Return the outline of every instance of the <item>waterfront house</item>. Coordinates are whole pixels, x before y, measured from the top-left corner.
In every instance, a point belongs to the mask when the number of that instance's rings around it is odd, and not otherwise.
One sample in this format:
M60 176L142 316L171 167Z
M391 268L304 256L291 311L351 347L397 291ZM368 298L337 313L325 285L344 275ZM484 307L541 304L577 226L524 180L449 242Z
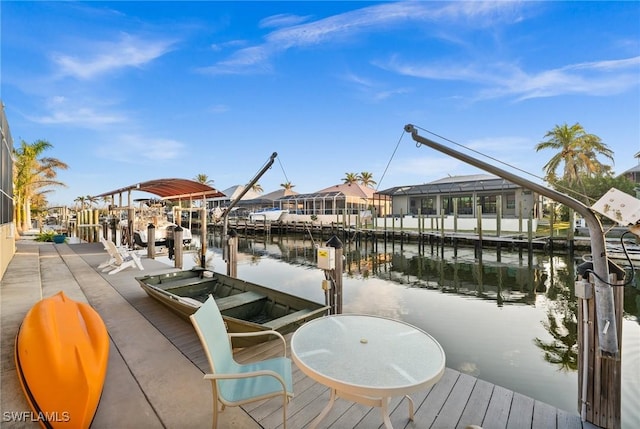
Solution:
M419 227L419 219L430 218L443 219L444 229L474 231L478 225L478 217L481 217L483 230L526 231L528 218L532 220L532 230L536 229L538 220L542 215L540 198L530 190L493 175L484 174L452 176L424 184L394 187L378 192L391 197L393 219L402 218L404 227Z
M344 183L322 189L314 193L289 195L280 198L276 200L280 208L289 210L289 215L286 216L285 221L304 221L315 220L321 222L348 222L354 225L359 218L371 217L372 213L384 215L391 214L391 198L378 193L372 188L357 184L350 184Z
M638 161L637 165L623 172L621 175L627 178L636 184L635 190L636 192L636 198L640 198L640 152L637 152L634 156Z

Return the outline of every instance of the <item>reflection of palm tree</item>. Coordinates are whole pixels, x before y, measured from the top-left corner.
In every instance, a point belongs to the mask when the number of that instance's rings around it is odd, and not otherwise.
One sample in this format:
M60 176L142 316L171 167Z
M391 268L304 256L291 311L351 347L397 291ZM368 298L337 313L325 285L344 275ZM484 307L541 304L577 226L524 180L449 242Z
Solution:
M534 342L544 353L544 357L545 361L559 366L562 371L574 371L578 369L577 340L577 332L567 331L566 327L555 317L553 310L549 310L547 314L548 321L544 325L553 338L552 342L544 342L539 338L535 338ZM559 319L563 322L567 322L565 319ZM573 324L577 329L577 324Z
M539 338L534 338L534 344L543 351L545 361L559 366L562 371L576 371L578 366L577 337L578 326L577 321L577 302L574 298L574 283L575 269L570 257L567 270L557 271L555 276L551 275L549 281L550 285L547 291L547 298L551 301L547 314L547 321L542 324L552 337L552 341L546 342Z

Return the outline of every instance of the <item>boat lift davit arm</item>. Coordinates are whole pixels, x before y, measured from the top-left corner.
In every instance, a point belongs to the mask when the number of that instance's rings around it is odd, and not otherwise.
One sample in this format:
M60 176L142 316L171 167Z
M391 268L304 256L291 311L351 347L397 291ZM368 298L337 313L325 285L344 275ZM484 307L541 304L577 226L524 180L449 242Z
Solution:
M277 156L277 152L273 152L269 159L263 167L245 187L245 189L226 207L221 216L223 223L223 237L226 237L227 233L228 225L228 216L233 208L242 198L257 182L262 176L273 164Z
M583 217L589 230L593 261L593 271L595 279L595 298L597 322L599 327L598 332L600 351L603 357L618 358L619 351L613 293L612 287L609 283L609 269L606 252L605 234L601 222L590 207L567 195L527 180L519 176L430 140L419 135L417 130L412 124L408 124L403 128L417 142L469 164L489 172L556 201L573 209Z

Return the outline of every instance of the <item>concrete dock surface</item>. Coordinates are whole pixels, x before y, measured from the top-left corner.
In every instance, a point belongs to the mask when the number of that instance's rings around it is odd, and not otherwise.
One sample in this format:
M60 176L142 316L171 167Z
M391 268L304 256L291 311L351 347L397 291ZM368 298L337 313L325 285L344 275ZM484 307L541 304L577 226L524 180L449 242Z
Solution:
M138 288L141 295L146 296L135 280L134 276L176 270L170 266L152 259L143 258L144 272L132 267L111 276L98 271L83 259L89 257L101 262L109 257L101 244L80 244L76 245L41 243L26 239L17 241L17 250L0 284L1 380L0 404L2 413L0 424L3 428L33 428L39 426L38 417L32 413L19 383L14 360L14 342L20 325L28 310L40 299L62 291L74 300L88 303L102 316L110 336L110 349L107 375L101 400L91 428L207 428L212 426L212 399L210 383L203 380L203 372L182 353L118 292L118 287ZM220 414L219 427L245 429L262 427L239 407L230 407Z

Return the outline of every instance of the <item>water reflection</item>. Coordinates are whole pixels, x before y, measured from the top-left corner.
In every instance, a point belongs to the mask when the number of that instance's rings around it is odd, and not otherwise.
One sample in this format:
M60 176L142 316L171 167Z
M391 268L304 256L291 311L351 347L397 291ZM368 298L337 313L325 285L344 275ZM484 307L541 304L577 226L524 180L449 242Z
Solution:
M535 254L484 249L480 255L475 249L371 242L362 244L344 243L344 312L376 314L400 319L426 330L438 339L447 353L447 366L535 398L572 412L577 412L577 302L574 293L576 267L582 260L581 256ZM321 302L325 298L320 287L322 272L316 268L316 242L300 237L270 236L239 239L239 277ZM624 289L622 405L623 427L640 427L640 414L636 399L640 394L640 297L637 275L633 284ZM221 260L220 237L211 235L208 242L209 260L220 273L227 268Z

